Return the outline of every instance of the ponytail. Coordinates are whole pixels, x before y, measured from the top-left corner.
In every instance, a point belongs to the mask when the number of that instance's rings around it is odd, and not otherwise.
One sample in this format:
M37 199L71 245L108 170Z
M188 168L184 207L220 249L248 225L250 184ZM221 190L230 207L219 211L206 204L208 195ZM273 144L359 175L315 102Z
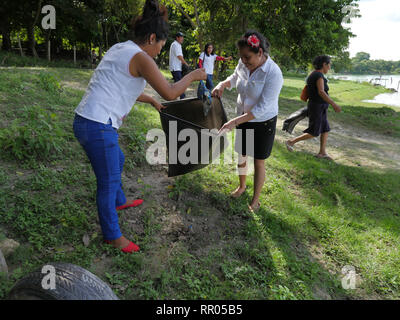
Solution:
M133 32L132 37L135 42L141 44L146 42L149 38L151 34L155 34L157 41L164 40L168 38L169 27L168 22L168 15L167 10L164 5L161 8L157 0L146 0L143 10L143 14L139 17L134 20L131 28Z

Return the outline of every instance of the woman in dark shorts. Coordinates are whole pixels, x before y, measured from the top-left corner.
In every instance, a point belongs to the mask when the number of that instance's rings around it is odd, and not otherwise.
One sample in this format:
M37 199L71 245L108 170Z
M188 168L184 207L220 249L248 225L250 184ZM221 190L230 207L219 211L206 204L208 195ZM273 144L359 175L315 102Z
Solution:
M259 199L265 178L265 160L270 156L275 136L279 96L283 83L282 71L269 55L269 43L263 35L255 31L248 31L237 43L241 57L233 75L217 85L212 92L214 96L221 97L225 88L230 90L236 87L238 92L237 107L237 117L226 123L219 131L229 131L236 127L235 151L239 153L239 162L238 166L240 186L231 193L232 197L237 198L243 194L246 188L247 166L247 156L253 157L255 170L254 181L254 191L253 198L249 206L250 211L255 211L259 209L260 205Z
M327 74L331 67L331 61L330 56L323 56L319 56L315 58L313 63L315 70L311 73L307 79L307 88L309 97L308 108L309 125L307 129L303 131L304 134L291 140L286 141L287 149L292 152L293 151L293 147L297 142L306 140L320 136L320 150L316 157L332 160L326 152L326 146L328 135L330 128L327 117L327 110L330 104L336 112L341 112L341 108L330 98L328 94L329 88L324 74Z

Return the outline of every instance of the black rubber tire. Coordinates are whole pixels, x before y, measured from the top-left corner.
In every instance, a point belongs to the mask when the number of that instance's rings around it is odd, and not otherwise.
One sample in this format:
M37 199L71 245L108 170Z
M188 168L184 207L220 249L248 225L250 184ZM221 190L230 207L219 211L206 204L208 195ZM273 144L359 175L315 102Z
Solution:
M119 300L108 285L92 273L83 268L73 264L67 263L49 263L48 265L54 266L56 272L55 279L56 288L53 290L47 290L42 288L42 281L46 274L41 273L41 268L29 274L17 282L8 295L8 300Z

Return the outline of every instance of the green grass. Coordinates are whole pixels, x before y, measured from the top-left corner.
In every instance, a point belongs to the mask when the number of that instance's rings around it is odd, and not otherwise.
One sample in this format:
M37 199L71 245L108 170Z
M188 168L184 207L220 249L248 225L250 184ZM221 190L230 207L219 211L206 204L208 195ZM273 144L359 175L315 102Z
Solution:
M64 68L0 69L0 143L3 147L0 160L0 238L6 236L17 240L22 244L7 260L10 270L10 278L0 278L0 298L4 299L15 282L29 272L46 263L60 261L75 263L95 273L110 285L121 299L320 299L325 298L350 299L367 298L400 299L399 245L400 241L400 175L398 171L349 166L318 160L305 153L289 153L278 141L266 166L266 180L261 201L263 209L252 215L245 210L252 194L252 175L247 180L248 189L241 199L231 200L228 194L238 185L234 165L212 165L204 169L178 178L163 187L155 181L146 180L148 175L165 176L163 169L150 167L145 163L146 133L151 128L160 128L159 115L152 107L140 104L130 114L120 133L120 142L126 156L125 181L135 188L135 195L142 196L147 204L141 211L128 211L121 214L121 227L125 235L141 245L140 254L125 255L103 244L95 204L96 180L86 157L72 133L73 112L93 71ZM370 86L340 81L330 81L331 93L345 111L342 115L328 114L331 120L359 126L375 132L384 132L394 138L399 137L398 110L360 102L384 91ZM280 103L281 114L288 114L303 105L298 97L304 81L297 77L286 77ZM347 265L354 266L361 280L355 290L344 290L341 285L341 269ZM86 248L81 239L86 234L92 239ZM194 228L192 233L183 232L189 223ZM20 141L12 148L7 146L14 141Z

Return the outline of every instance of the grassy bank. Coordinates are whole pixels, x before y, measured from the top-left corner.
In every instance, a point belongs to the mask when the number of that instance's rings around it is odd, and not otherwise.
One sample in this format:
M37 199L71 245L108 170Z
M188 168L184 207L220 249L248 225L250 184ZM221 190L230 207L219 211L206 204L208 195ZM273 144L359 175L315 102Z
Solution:
M86 268L106 281L121 299L356 299L363 298L400 299L400 255L398 248L400 241L400 171L351 166L318 160L306 153L288 153L282 144L277 142L267 163L266 180L261 201L263 208L254 215L245 211L252 192L252 175L248 179L248 190L240 200L231 200L228 195L237 185L235 165L214 165L176 179L167 178L164 166L150 167L145 161L146 144L145 135L150 128L160 128L159 115L153 108L140 104L132 111L120 132L120 139L126 158L123 180L127 196L144 198L145 206L121 212L120 220L123 233L141 246L141 253L125 255L103 244L95 204L96 180L87 159L72 133L73 110L79 103L91 74L90 70L39 68L0 69L0 238L6 236L17 240L22 244L7 260L10 270L9 278L2 276L0 283L0 297L5 298L8 291L17 280L41 265L53 261L71 262ZM331 121L384 134L394 139L400 137L399 110L360 102L385 90L367 85L338 81L330 81L331 94L343 108L344 114L328 113ZM281 118L303 106L298 97L304 82L301 78L287 76L280 100ZM343 290L341 269L347 265L354 266L358 276L356 290ZM91 242L86 247L82 240L86 234Z

